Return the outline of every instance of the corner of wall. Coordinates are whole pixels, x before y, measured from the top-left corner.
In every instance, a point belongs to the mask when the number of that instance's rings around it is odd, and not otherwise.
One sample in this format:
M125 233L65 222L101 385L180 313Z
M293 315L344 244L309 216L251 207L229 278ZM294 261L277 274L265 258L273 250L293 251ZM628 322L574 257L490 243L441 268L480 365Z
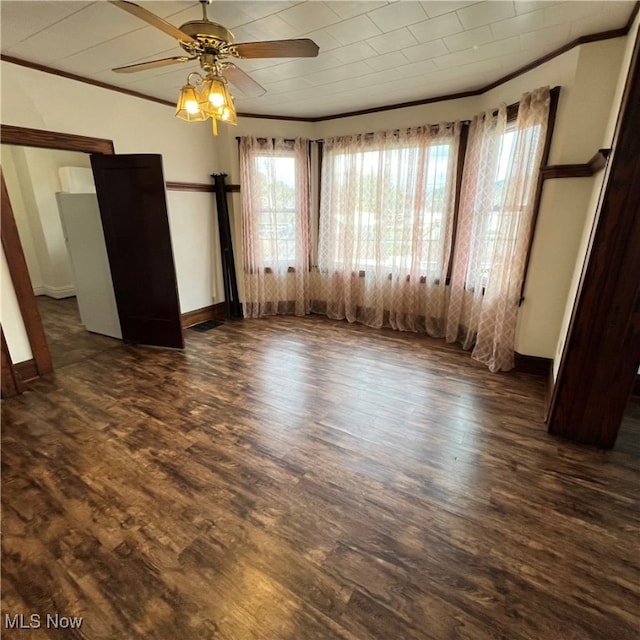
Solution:
M609 148L612 142L628 74L634 45L639 36L640 14L638 14L627 37L604 42L600 48L593 47L581 57L582 75L589 76L594 55L602 57L602 53L608 49L609 55L617 57L619 72L617 76L610 77L608 93L612 97L609 103L609 110L600 140L600 148ZM604 180L604 171L592 179L592 189L589 202L585 212L585 218L579 246L577 251L560 330L555 349L553 371L554 381L557 376L569 329L575 303L584 266L588 258L588 251ZM598 86L597 91L605 92ZM605 43L610 43L609 47L605 47Z

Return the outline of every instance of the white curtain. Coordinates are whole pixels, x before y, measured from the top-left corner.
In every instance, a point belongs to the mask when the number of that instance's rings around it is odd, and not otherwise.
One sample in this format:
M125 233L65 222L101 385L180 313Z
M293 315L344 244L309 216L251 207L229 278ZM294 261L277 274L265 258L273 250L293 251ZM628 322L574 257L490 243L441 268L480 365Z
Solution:
M508 123L506 107L500 108L497 114L488 113L475 117L471 124L464 168L452 277L446 336L447 341L461 341L466 349L473 347L472 357L484 363L494 372L513 368L515 329L527 256L532 230L534 199L546 134L550 100L549 88L545 87L523 96L519 104L517 118L513 124Z
M317 270L313 273L312 310L334 318L360 322L374 327L389 326L399 330L425 331L434 336L443 336L446 305L446 277L450 259L455 191L455 178L460 124L444 124L391 132L333 138L325 141L323 150L318 261Z
M244 290L243 309L245 317L258 317L283 313L301 315L309 312L309 142L303 139L289 140L242 137L239 146L240 157L243 240L243 278Z

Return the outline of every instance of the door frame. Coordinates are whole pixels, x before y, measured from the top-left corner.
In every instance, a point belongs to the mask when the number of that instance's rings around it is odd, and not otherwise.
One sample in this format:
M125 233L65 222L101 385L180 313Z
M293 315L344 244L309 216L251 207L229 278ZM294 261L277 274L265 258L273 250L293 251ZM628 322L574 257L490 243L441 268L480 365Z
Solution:
M36 300L33 290L8 193L0 170L2 188L0 236L17 299L38 375L49 373L53 370L52 362ZM6 125L0 125L0 143L2 144L112 155L116 152L112 140Z
M640 163L638 148L640 125L640 34L637 34L634 46L609 159L591 233L590 244L583 268L557 376L549 406L548 431L552 434L605 449L613 448L635 382L640 360L640 256L638 249L640 245Z

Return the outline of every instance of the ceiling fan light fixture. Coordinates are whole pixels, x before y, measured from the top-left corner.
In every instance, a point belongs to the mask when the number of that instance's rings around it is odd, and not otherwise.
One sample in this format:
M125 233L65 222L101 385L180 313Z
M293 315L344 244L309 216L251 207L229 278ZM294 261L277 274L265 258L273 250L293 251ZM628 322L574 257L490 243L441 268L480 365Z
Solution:
M188 122L203 121L212 118L214 134L217 135L217 120L234 125L238 122L233 97L228 88L224 73L235 87L239 88L245 97L258 97L267 91L241 69L224 59L231 57L242 58L270 58L315 57L319 54L319 45L307 38L235 43L235 36L224 26L208 19L206 8L213 0L200 0L202 7L202 19L188 21L178 28L150 11L129 0L109 0L110 3L174 38L188 54L117 67L113 71L120 73L130 73L182 63L197 59L206 77L202 78L199 72L191 72L185 86L181 89L175 116ZM191 84L192 74L198 78L195 84Z
M176 117L189 122L202 121L206 120L209 116L201 108L199 101L196 87L188 82L181 90L178 100L176 110Z

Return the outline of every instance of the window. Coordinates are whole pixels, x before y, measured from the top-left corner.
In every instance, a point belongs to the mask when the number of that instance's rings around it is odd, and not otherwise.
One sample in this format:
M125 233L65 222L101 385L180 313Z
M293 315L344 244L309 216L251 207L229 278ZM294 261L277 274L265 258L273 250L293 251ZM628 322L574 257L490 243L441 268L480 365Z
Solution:
M503 106L494 114L486 113L474 118L470 126L463 174L456 243L450 287L446 337L448 341L460 340L465 348L473 348L472 357L486 364L491 371L508 370L513 367L515 331L529 246L535 217L534 207L537 181L544 154L551 99L549 88L543 87L521 97L515 120L508 122L507 108Z
M321 201L319 267L323 271L345 270L370 272L375 271L404 276L420 276L431 281L439 280L446 265L450 244L456 152L453 133L449 130L432 134L430 127L402 134L378 134L370 138L335 139L326 143L323 159L323 187Z
M475 259L469 261L467 271L467 288L471 290L480 285L484 291L488 283L491 273L499 273L514 253L516 244L529 230L523 230L523 213L529 208L534 191L533 182L537 177L537 168L516 159L516 153L534 158L539 156L539 147L544 142L541 138L542 128L539 124L517 131L515 119L507 124L504 133L496 136L487 144L485 161L491 165L484 177L484 184L474 185L480 199L485 188L490 206L477 206L472 237L472 255Z
M262 268L274 270L286 270L290 267L294 267L300 248L298 244L303 240L297 231L298 219L298 194L296 190L296 160L294 152L285 149L268 153L260 152L253 154L249 160L254 178L252 186L253 198L253 206L251 214L255 225L255 239L259 245L254 248L260 258Z
M287 312L303 315L308 307L309 235L309 163L308 140L259 139L246 137L240 139L241 194L242 204L244 277L242 281L244 316L251 317Z
M261 245L261 252L266 266L288 266L294 264L296 253L296 183L295 179L296 163L294 156L281 156L257 155L253 158L254 170L256 175L259 207L254 213L258 220L258 235Z

